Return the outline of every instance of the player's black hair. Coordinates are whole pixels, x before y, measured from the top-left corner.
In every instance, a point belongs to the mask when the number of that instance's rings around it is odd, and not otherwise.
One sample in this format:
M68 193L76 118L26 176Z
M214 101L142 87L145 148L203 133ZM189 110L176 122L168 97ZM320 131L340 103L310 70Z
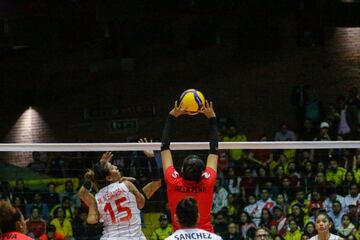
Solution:
M197 224L198 218L198 207L197 202L194 198L190 197L184 199L179 202L176 208L176 212L177 218L181 227L193 227Z
M106 178L110 173L110 169L106 167L107 166L103 163L98 163L96 164L95 164L92 170L90 168L85 174L85 178L86 180L91 182L95 188L96 191L98 191L102 188L108 185L108 181L107 183Z
M200 158L199 156L195 155L189 155L184 159L182 167L182 177L186 180L199 182L201 180L201 176L205 169L205 167L204 163Z

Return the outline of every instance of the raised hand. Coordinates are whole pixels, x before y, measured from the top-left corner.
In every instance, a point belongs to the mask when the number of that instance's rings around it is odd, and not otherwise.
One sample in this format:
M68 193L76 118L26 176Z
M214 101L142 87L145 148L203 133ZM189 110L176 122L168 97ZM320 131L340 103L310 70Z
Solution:
M174 107L170 112L169 114L175 117L182 116L180 115L188 114L188 112L186 112L186 109L181 109L180 106L179 107L177 100L176 102L175 100Z
M145 150L143 151L145 155L147 158L151 158L154 157L154 151L152 150ZM148 143L148 142L147 138L142 138L144 139L141 139L137 142L142 143ZM152 142L152 139L149 141Z
M110 152L105 152L102 156L100 160L101 164L102 163L110 162L112 160L113 154Z
M213 105L212 101L208 102L210 101L206 100L205 103L199 112L203 114L208 118L216 117L216 115L213 109Z

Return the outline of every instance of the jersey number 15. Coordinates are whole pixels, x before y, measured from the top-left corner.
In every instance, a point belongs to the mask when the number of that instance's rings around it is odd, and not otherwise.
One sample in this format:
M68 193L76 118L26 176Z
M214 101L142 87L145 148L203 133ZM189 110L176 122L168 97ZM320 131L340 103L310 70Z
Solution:
M127 213L127 215L119 219L120 222L125 222L130 220L132 216L132 214L130 208L121 206L121 202L122 203L126 201L126 197L123 197L116 200L115 200L117 211L118 209L118 213L125 212ZM111 217L112 223L116 223L116 221L115 214L111 205L111 203L106 203L105 208L104 206L104 211L109 213Z

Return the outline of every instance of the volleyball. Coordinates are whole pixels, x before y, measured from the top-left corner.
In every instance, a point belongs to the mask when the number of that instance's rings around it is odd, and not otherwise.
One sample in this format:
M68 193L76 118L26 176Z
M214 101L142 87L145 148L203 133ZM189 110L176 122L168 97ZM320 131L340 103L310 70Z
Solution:
M187 111L188 112L195 114L199 111L205 102L205 99L203 94L199 91L195 89L188 89L182 93L179 99L179 107L182 109Z

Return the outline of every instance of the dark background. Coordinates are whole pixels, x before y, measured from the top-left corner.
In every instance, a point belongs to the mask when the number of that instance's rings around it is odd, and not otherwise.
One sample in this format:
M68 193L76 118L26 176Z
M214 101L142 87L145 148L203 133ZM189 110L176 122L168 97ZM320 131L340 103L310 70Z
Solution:
M332 103L339 94L347 95L350 87L360 85L360 32L359 1L345 1L225 0L213 0L149 1L131 0L115 1L65 0L59 1L7 0L0 3L0 135L4 142L122 142L144 136L159 138L165 116L182 91L192 87L201 90L208 99L213 100L217 114L224 121L232 121L252 140L256 140L264 131L272 138L281 121L287 121L294 130L296 122L295 110L291 102L292 89L299 84L311 84L324 104ZM204 116L179 118L175 140L197 141L206 139ZM109 128L113 120L129 120L136 122L136 128L114 131ZM24 126L19 123L21 116L31 106L41 118L33 117L20 123L31 121L30 125ZM101 112L100 117L84 117L86 109L91 112ZM155 111L149 111L148 105ZM24 129L30 130L25 135Z

